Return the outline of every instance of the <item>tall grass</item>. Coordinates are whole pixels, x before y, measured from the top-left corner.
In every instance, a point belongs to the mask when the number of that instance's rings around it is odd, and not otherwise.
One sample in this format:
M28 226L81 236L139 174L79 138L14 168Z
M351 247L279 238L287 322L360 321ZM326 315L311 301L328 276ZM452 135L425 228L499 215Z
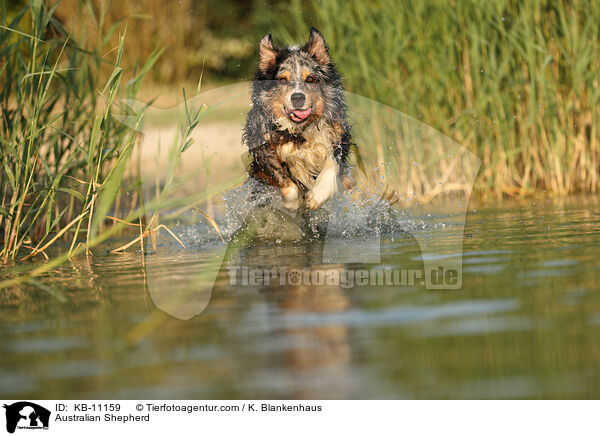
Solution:
M0 16L0 163L0 231L2 235L1 259L5 262L26 250L30 255L39 254L61 237L70 241L70 247L73 251L78 243L94 237L103 223L105 215L113 205L121 185L126 163L137 140L136 133L113 118L117 95L123 94L132 99L139 90L142 80L161 52L154 52L146 64L129 72L129 80L123 85L124 71L121 66L125 28L114 27L107 30L105 37L121 30L118 47L97 46L90 48L73 39L53 16L57 3L51 7L39 0L35 0L9 20L6 0L2 0ZM102 41L102 17L92 12L91 17ZM104 65L110 66L108 77L103 80L100 71Z
M538 0L523 3L506 0L402 1L342 2L334 0L293 1L277 22L289 24L272 31L292 43L306 38L310 26L315 25L323 31L350 91L402 110L453 138L484 159L477 187L480 192L504 196L546 191L550 193L595 192L600 188L600 160L598 118L600 55L600 4L589 0L574 2ZM106 29L108 9L90 1L80 1L81 27L74 38L53 15L60 3L51 6L40 0L34 0L18 13L10 15L7 0L0 0L0 221L1 259L5 262L20 255L41 255L58 239L67 239L71 251L95 238L116 201L137 135L114 118L117 96L133 99L162 52L153 51L145 64L124 70L126 27L121 21ZM411 189L425 191L428 183L418 170L410 170ZM179 154L185 149L186 137L182 134ZM132 212L135 201L127 205Z
M370 2L325 0L306 2L294 0L290 15L297 23L293 26L283 26L277 30L289 42L305 39L311 24L319 27L331 46L332 54L345 78L350 91L392 106L428 124L454 139L482 158L483 162L476 188L480 193L491 193L497 196L537 193L565 194L580 191L596 193L600 187L600 160L598 119L600 55L600 3L590 0L572 2L557 0L536 0L525 2L505 0L457 0L442 2L434 0L374 1Z

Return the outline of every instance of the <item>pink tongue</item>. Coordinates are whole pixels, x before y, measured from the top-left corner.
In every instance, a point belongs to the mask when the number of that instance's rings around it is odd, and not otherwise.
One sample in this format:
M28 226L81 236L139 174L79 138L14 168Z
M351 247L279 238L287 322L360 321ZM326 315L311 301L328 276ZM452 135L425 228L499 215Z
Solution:
M302 120L306 119L310 114L311 112L311 108L309 108L303 111L301 111L297 110L292 112L296 117Z

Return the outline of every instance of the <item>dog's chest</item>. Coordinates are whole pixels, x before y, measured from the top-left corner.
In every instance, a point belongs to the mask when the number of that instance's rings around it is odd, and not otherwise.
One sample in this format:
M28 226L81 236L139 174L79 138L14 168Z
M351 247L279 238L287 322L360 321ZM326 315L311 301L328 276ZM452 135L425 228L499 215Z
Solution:
M293 178L299 181L309 190L314 184L316 177L319 175L327 158L333 156L333 145L335 141L335 137L332 132L325 128L319 129L313 128L304 132L303 136L305 140L303 144L297 145L292 142L285 143L278 147L277 152L279 159L287 165Z

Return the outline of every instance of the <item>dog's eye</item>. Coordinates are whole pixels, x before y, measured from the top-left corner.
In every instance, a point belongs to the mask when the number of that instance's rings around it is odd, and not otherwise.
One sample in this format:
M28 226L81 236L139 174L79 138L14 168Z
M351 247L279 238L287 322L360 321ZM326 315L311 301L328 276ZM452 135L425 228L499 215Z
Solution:
M284 84L288 82L287 78L283 77L282 77L279 79L280 83Z
M309 76L304 80L308 83L314 83L316 82L316 78L313 76Z

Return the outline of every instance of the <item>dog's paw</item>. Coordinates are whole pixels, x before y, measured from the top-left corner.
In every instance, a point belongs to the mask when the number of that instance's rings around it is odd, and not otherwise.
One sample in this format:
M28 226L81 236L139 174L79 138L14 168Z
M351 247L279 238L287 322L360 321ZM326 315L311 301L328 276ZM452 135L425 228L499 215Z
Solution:
M309 209L314 210L319 208L328 200L333 197L335 193L335 189L327 184L317 184L308 192L306 200L306 204Z
M298 210L301 204L301 199L299 198L292 200L286 200L284 197L284 206L288 209L293 211Z
M292 183L287 186L280 189L283 197L283 202L285 207L290 210L296 210L300 207L301 203L301 197L299 188L294 184Z

